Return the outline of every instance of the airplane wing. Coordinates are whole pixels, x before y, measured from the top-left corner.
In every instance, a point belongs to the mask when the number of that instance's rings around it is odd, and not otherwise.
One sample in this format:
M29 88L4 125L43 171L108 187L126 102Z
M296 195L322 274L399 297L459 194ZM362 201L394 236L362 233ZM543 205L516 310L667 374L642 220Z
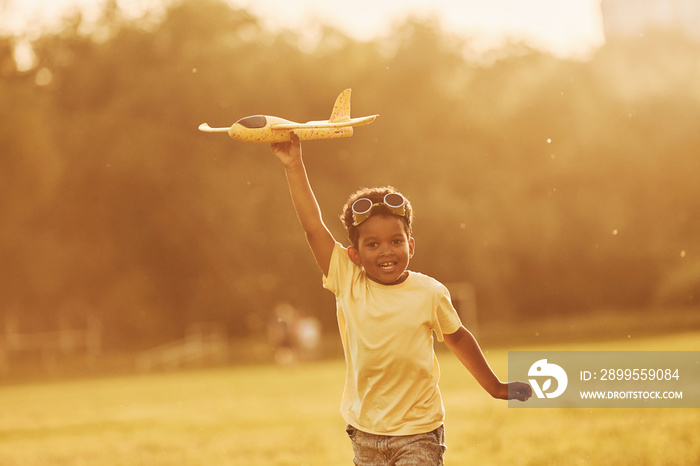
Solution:
M374 121L378 115L373 115L364 117L354 118L339 122L319 121L312 121L305 123L286 123L274 124L270 126L270 129L275 130L313 129L326 128L357 126L365 125Z

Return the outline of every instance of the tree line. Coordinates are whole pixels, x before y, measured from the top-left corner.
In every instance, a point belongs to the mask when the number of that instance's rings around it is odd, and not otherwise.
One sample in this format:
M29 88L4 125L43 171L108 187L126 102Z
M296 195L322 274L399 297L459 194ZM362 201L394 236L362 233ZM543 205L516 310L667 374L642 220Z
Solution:
M102 19L88 28L79 16L67 19L61 29L32 40L34 60L30 69L18 69L12 53L20 37L0 37L0 259L0 313L18 317L24 331L50 329L59 320L91 314L103 321L106 343L114 348L140 347L180 336L187 323L211 320L226 322L232 335L261 335L277 304L288 302L334 329L333 295L325 291L291 206L282 169L265 145L245 144L196 131L201 122L224 127L244 116L263 113L303 121L327 118L337 93L353 87L352 115L381 114L375 123L358 129L352 139L307 142L303 148L311 180L332 233L346 241L338 216L347 196L360 186L393 184L410 198L416 212L416 253L411 267L447 282L470 282L476 289L480 320L507 321L589 312L594 309L663 306L697 307L700 281L700 45L668 31L606 43L587 61L564 60L519 45L498 50L488 62L468 57L469 41L450 36L429 20L409 19L396 26L390 37L361 43L328 26L315 48L302 47L294 33L267 31L257 17L218 0L172 2L161 18L124 19L114 2L107 3Z

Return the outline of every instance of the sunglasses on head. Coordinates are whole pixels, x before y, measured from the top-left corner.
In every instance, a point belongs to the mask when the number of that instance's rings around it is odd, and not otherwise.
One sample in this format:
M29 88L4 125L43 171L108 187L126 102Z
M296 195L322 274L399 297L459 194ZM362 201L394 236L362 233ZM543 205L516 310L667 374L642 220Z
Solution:
M406 200L400 193L387 193L384 197L382 202L375 203L368 198L359 198L352 204L353 226L358 226L370 216L373 208L380 205L387 207L389 211L393 214L401 216L405 216L406 212L405 211Z

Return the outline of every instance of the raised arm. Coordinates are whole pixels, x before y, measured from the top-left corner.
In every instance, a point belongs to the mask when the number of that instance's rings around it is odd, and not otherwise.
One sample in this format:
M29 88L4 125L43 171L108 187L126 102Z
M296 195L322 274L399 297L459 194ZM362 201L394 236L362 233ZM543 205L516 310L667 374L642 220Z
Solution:
M529 399L532 393L531 388L528 384L521 382L516 382L504 383L494 373L485 358L475 338L465 327L461 327L456 333L444 335L444 341L448 347L469 371L483 388L492 396L499 399L516 399L522 401Z
M303 162L300 141L296 134L292 133L292 142L271 143L271 149L274 154L282 163L284 167L292 200L301 225L306 235L307 240L318 265L324 275L327 277L335 241L332 235L324 224L319 206L309 182L305 167Z

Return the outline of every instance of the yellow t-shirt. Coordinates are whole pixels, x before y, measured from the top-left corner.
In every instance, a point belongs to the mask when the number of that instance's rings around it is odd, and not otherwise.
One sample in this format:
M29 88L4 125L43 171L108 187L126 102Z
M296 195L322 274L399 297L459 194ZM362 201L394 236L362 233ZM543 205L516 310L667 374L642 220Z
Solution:
M337 318L347 365L346 381L341 404L341 413L347 423L364 432L383 435L409 435L431 431L442 425L444 418L444 408L438 385L440 370L433 346L433 331L439 341L443 341L443 334L455 333L462 324L452 304L448 290L435 279L412 271L404 282L396 285L383 285L369 279L363 269L350 261L346 249L336 242L331 261L328 276L324 278L324 287L336 294Z

